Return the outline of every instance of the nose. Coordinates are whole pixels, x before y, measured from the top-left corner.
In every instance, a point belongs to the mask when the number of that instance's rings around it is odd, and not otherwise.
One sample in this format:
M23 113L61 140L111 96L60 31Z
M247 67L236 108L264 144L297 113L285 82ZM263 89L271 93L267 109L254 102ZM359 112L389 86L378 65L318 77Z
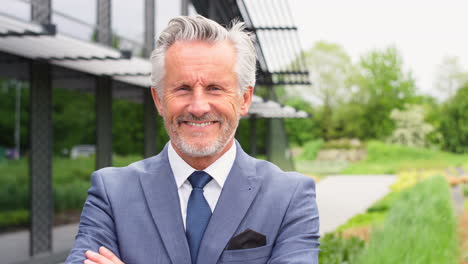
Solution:
M208 100L206 93L205 95L204 89L203 89L198 88L194 89L193 94L191 98L190 103L188 107L188 111L192 114L198 117L200 117L209 112L211 108L210 106L209 99Z

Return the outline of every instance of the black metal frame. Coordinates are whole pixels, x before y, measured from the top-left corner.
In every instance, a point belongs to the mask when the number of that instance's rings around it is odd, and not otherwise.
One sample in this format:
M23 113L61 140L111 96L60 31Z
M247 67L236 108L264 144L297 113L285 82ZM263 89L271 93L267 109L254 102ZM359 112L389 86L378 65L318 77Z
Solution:
M198 13L214 20L221 24L229 25L233 19L239 19L245 22L248 28L256 37L256 47L258 56L257 69L257 84L270 86L281 85L310 85L309 74L304 61L300 53L300 47L297 36L297 27L292 25L273 25L269 26L261 25L257 26L253 25L249 11L244 0L192 0L193 5ZM285 65L281 71L270 71L268 67L262 45L268 45L273 43L261 43L258 37L258 32L267 32L275 37L275 43L277 43L282 47L277 49L275 53L282 57L286 54L283 50L296 51L299 57L285 59L291 61L291 65ZM273 7L276 16L291 17L289 10L283 10L277 7ZM287 33L287 36L276 36L280 32ZM272 4L272 1L264 2L265 6ZM261 0L258 4L262 5Z

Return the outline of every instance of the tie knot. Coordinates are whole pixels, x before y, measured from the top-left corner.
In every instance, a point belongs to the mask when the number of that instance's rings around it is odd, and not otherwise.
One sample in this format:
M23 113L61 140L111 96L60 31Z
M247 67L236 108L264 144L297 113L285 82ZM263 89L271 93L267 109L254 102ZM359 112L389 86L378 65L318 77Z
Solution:
M194 171L188 179L192 186L192 188L199 188L203 189L208 182L211 181L212 177L207 173L203 171Z

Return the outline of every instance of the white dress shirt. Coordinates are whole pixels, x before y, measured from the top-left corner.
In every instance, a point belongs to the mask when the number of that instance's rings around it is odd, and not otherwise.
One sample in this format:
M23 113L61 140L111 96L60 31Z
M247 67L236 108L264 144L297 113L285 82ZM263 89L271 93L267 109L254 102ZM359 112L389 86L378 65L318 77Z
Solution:
M226 179L233 165L236 155L236 148L235 144L232 144L231 148L227 151L211 165L204 170L207 173L213 178L204 188L204 195L209 205L212 212L214 211ZM180 206L184 227L186 226L187 204L192 190L192 186L188 180L189 176L196 170L183 160L173 148L169 142L168 151L168 157L171 168L175 178L180 202Z

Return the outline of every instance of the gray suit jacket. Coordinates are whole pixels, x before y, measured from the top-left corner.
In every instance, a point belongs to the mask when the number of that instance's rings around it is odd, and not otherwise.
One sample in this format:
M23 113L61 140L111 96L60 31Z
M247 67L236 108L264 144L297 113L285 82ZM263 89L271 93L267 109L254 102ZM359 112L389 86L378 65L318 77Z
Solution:
M315 198L315 183L311 178L292 172L284 172L271 163L253 158L246 154L237 142L237 154L201 243L197 263L202 264L229 263L318 263L319 218ZM85 250L97 251L100 245L112 250L125 264L145 264L156 263L191 264L190 253L184 230L176 184L168 161L167 146L160 154L122 168L104 168L93 173L91 186L82 213L75 244L65 263L83 263ZM267 244L258 248L234 250L224 250L230 239L247 229L252 229L266 236Z

